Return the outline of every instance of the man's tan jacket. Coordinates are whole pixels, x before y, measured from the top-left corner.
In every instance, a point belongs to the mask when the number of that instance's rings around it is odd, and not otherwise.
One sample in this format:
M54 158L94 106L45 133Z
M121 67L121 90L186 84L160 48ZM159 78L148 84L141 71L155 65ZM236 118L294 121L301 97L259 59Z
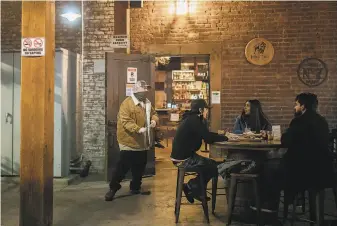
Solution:
M139 134L138 132L142 127L146 127L146 109L139 104L136 105L132 97L127 97L122 103L120 107L118 115L117 128L117 139L119 143L123 145L131 148L135 148L135 150L141 150L141 149L145 150L148 148L145 143L144 134ZM159 119L154 109L151 106L150 116L150 120L156 121L156 124L159 125Z

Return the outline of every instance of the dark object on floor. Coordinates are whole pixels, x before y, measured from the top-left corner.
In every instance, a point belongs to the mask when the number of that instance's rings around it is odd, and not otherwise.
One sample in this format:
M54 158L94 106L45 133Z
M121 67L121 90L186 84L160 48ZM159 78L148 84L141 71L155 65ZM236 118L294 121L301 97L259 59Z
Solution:
M155 142L154 146L158 148L164 149L165 147L160 143L163 139L163 135L160 131L160 129L156 128L155 131L155 139L154 137Z
M92 163L89 159L86 163L86 164L83 169L80 173L80 177L81 177L83 178L88 176L89 174L90 168Z
M159 142L157 140L155 143L155 147L157 147L163 149L166 147L164 146Z
M112 190L111 190L107 193L106 193L105 197L105 201L111 201L115 199L117 199L129 197L137 195L151 195L151 191L147 191L136 193L138 192L134 193L131 190L129 194L122 195L116 196L115 195L116 191Z

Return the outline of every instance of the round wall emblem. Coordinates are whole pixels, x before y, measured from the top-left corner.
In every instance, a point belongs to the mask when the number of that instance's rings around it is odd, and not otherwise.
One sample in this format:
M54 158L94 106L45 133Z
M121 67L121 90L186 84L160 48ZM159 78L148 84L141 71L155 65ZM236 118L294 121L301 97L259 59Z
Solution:
M269 63L273 58L274 54L274 49L271 43L265 39L261 38L256 38L252 40L246 45L245 51L245 55L248 61L253 64L256 65L265 65Z
M299 80L306 85L310 87L318 86L319 85L323 83L326 79L328 75L328 69L326 65L322 60L315 58L307 58L303 60L302 61L299 66L297 72Z

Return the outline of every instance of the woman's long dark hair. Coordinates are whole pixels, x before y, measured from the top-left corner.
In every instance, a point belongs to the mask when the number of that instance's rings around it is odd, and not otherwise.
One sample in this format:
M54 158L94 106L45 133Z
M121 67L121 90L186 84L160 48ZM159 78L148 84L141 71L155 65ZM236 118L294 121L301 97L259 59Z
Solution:
M246 115L244 109L243 110L241 116L241 120L242 120L249 125L252 131L254 131L258 132L267 128L268 125L270 125L270 123L267 117L263 112L260 101L256 99L246 101L250 103L250 114L248 115Z

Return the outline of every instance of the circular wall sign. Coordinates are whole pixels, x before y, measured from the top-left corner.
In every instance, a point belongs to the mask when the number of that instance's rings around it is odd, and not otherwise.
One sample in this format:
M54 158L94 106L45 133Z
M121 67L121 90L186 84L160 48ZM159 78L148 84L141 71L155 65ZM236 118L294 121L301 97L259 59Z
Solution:
M246 45L245 51L245 55L248 61L253 64L256 65L265 65L269 63L273 58L274 54L274 49L271 43L265 39L261 38L256 38L252 40Z
M315 58L307 58L303 60L302 61L298 67L297 73L298 75L299 80L306 85L310 87L318 86L323 83L326 79L328 75L328 69L326 65L322 60Z

